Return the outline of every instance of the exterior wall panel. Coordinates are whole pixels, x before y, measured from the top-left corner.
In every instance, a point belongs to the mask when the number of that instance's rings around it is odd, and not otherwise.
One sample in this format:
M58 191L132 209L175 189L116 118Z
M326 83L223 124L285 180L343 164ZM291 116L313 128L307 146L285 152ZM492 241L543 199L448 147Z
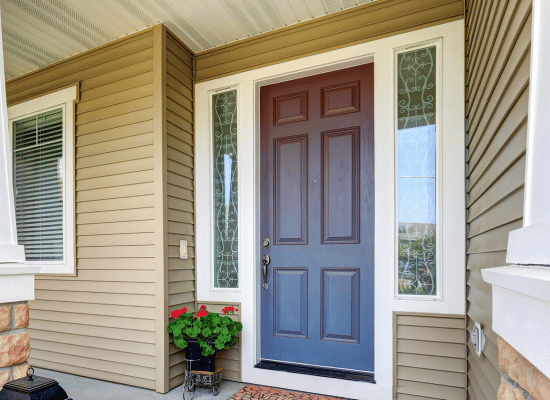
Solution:
M485 283L481 275L481 269L506 265L506 252L509 232L522 226L525 168L526 131L529 88L531 18L531 0L493 0L485 2L466 0L466 53L467 93L466 116L468 123L468 225L467 296L468 330L477 322L481 324L487 337L486 345L482 356L478 358L470 342L468 346L468 391L470 398L480 400L496 399L501 376L498 364L497 336L492 330L492 295L491 286Z

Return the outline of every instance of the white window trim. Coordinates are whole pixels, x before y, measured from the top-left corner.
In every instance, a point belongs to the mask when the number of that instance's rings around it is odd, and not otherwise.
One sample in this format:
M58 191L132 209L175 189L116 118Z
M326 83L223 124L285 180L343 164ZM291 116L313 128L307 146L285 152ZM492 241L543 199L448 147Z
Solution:
M394 153L395 163L395 221L396 225L395 229L396 233L395 237L394 294L395 300L442 301L443 297L443 273L442 269L443 259L443 255L442 246L443 242L442 193L442 182L443 177L442 168L443 140L444 135L442 126L443 104L442 90L443 76L443 40L440 38L435 40L429 41L412 46L407 46L400 48L394 50L394 61L395 75L394 79L395 91L398 87L398 55L407 52L435 46L436 50L436 154L436 218L436 295L404 295L398 293L398 287L399 277L398 272L399 254L399 229L398 208L399 204L398 185L398 149L399 145L398 140L398 113L395 112L394 128L395 142L395 149ZM394 107L397 107L397 96L394 92Z
M12 106L8 108L8 120L10 143L13 150L13 123L20 119L59 108L63 109L63 146L64 168L64 260L60 262L46 262L42 261L34 262L25 262L26 265L40 267L40 274L61 274L74 275L76 266L75 235L75 195L74 172L75 168L74 133L74 103L78 95L78 86L76 85Z

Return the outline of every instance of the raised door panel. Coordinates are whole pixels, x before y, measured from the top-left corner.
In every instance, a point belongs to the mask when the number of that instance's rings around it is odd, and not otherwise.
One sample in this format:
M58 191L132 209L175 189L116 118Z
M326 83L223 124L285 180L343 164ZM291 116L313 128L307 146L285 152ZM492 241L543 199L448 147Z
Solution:
M359 148L359 127L322 132L322 186L323 194L321 198L321 228L322 234L321 243L327 244L359 243L360 222L359 211L360 192L359 183L359 165L360 161Z
M307 136L301 135L293 137L274 140L274 197L274 231L275 244L307 244L308 239L307 232L307 212L308 166L308 153Z
M359 343L360 312L359 308L360 302L360 281L359 277L360 273L359 269L343 269L339 268L335 269L323 268L321 274L321 320L322 340L353 343Z
M307 339L308 333L308 273L307 269L295 268L276 268L274 271L274 301L273 305L274 327L274 335Z

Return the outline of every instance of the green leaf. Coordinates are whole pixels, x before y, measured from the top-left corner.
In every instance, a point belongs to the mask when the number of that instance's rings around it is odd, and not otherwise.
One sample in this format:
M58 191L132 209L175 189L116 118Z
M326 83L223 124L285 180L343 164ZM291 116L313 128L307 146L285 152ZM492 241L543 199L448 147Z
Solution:
M181 348L185 348L189 345L188 344L183 338L183 337L180 336L174 338L174 343L177 347Z

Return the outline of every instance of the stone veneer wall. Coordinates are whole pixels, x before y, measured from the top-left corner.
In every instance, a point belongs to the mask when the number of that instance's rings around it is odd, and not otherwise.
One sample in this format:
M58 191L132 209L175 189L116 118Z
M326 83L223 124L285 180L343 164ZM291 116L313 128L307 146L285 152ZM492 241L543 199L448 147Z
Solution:
M498 351L499 365L503 372L502 374L501 383L498 393L498 400L550 400L550 379L534 366L503 339L498 337Z
M27 302L0 304L0 390L4 384L13 379L18 379L25 376L29 366L28 361L30 353L30 342L29 333L25 330L29 325L29 307Z

